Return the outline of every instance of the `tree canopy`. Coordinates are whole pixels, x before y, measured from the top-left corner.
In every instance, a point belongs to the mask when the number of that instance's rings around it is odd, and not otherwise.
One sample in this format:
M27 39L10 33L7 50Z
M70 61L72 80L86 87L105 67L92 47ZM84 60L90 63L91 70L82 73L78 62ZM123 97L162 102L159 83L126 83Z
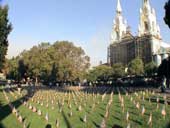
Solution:
M170 0L167 1L169 2L166 2L164 9L165 7L165 15L164 19L165 23L169 26L170 29Z
M166 78L170 78L170 56L168 59L164 59L161 64L158 68L158 76L161 77L165 76Z
M139 58L137 58L133 60L128 64L128 73L131 75L140 75L144 73L144 66L143 61Z
M112 73L113 77L121 77L125 76L125 66L124 68L123 64L119 63L112 65L113 72Z
M12 25L9 23L8 16L8 6L1 6L0 4L0 70L1 72L4 65L5 60L5 56L7 52L8 46L8 36L12 29Z
M9 61L12 66L11 65L9 73L12 72L17 71L15 70L15 66L16 64L18 69L20 66L20 71L19 71L23 78L23 74L25 74L30 77L34 78L38 78L37 77L46 81L51 80L51 81L55 81L74 80L78 78L83 80L83 77L90 65L89 60L90 62L90 58L85 54L84 50L80 47L76 47L72 42L64 41L58 41L53 44L51 46L51 44L47 42L41 43L41 44L37 46L33 46L30 50L24 51L17 57ZM17 62L18 64L15 63Z
M107 80L112 74L112 68L108 66L104 65L100 65L100 66L95 67L88 72L86 77L88 81L95 81L99 79L102 80Z
M114 78L123 77L125 74L125 68L121 63L117 63L117 64L112 65L112 67L105 65L101 65L94 67L90 70L89 71L87 74L87 76L86 76L88 81L98 81L96 80L106 81L112 78Z
M156 63L154 63L153 61L145 65L144 70L145 70L145 74L150 76L155 74L157 71L157 67Z

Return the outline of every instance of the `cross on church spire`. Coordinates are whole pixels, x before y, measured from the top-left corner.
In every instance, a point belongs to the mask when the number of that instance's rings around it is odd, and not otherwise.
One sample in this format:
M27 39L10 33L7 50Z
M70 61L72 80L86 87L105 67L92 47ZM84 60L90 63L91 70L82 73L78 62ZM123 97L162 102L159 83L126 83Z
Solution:
M143 3L143 7L147 9L146 10L150 11L150 7L151 8L149 0L144 0Z
M148 2L148 0L144 0L144 3Z
M121 3L120 5L120 0L117 0L117 10L116 8L117 13L121 13L122 12Z

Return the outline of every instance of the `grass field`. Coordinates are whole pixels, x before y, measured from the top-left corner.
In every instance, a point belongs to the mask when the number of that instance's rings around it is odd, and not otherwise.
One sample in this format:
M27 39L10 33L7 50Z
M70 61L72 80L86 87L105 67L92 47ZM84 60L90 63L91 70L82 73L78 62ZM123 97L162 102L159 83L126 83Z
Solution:
M168 105L170 99L169 99L168 95L160 94L150 90L141 88L136 89L132 88L115 87L111 88L99 87L101 88L85 88L81 90L76 88L70 89L57 88L49 89L45 87L31 87L23 86L20 94L15 86L10 88L0 86L0 127L5 128L56 128L54 127L63 128L94 128L98 127L105 128L151 128L149 127L158 128L170 128L170 105Z

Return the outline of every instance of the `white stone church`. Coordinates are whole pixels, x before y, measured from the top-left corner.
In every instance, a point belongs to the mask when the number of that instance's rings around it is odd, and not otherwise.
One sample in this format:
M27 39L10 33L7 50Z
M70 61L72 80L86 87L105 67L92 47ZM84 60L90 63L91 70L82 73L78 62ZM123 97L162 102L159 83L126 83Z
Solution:
M159 24L157 24L156 15L155 9L151 7L150 2L149 0L143 0L142 6L140 9L140 20L138 28L138 34L134 36L131 33L126 20L125 19L122 14L122 10L120 2L120 0L117 0L117 2L116 15L114 20L113 27L111 35L111 40L110 44L108 48L108 63L111 65L115 63L121 63L125 65L126 65L132 60L137 57L141 58L145 64L150 62L153 61L158 65L160 65L161 61L166 58L168 57L170 49L170 45L164 42L163 41L161 37Z

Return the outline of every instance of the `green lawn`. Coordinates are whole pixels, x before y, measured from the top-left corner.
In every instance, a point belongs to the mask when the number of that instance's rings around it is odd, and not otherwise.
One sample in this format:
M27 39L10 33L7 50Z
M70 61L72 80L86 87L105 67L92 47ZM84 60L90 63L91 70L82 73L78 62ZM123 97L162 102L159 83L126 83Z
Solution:
M24 124L27 128L48 128L48 126L54 128L56 127L56 119L59 124L59 128L90 128L101 127L102 121L106 126L108 128L126 128L129 124L131 128L147 128L151 127L156 128L170 128L169 121L170 123L170 105L165 105L164 102L163 94L154 93L150 91L135 91L129 88L98 88L84 89L83 91L77 90L65 90L60 88L56 89L48 89L44 87L40 87L35 89L32 87L23 87L22 94L19 94L15 87L11 88L5 88L1 86L0 89L0 127L5 128L23 128ZM14 112L13 114L9 106L9 102L18 110L19 115L21 115L24 122L20 123ZM33 112L33 110L28 108L31 106L34 107L38 110L41 110L42 114L40 117L37 112ZM166 114L165 119L161 114L163 106L165 108ZM151 124L147 124L151 113L152 115L152 119ZM146 111L142 117L142 113L141 115L143 105ZM159 97L159 108L157 108L157 97ZM129 112L129 121L126 120L127 114ZM128 93L130 89L134 93ZM44 118L48 115L48 121ZM5 94L9 99L8 101L5 97ZM139 104L139 108L137 110L137 104ZM166 101L169 100L167 95ZM24 100L25 102L28 105L24 105ZM84 120L86 115L86 121ZM110 93L113 92L113 94Z

